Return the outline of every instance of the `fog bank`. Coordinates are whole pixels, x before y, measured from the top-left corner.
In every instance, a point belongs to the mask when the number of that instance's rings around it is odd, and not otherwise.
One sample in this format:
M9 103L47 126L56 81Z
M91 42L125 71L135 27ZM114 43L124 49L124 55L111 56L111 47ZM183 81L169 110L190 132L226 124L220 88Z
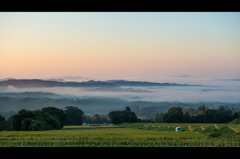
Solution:
M240 83L238 76L232 77L199 77L187 75L181 75L177 76L167 77L162 77L158 79L153 80L150 82L159 82L164 83L164 82L185 84L196 85L203 85L201 86L163 86L141 87L131 87L127 86L115 87L55 87L29 88L17 88L10 85L10 86L4 88L0 86L0 92L46 92L58 94L63 96L77 98L81 99L95 97L99 97L116 98L124 100L129 101L129 102L138 100L142 101L165 102L179 101L177 102L240 102ZM81 80L84 78L82 76L72 77L66 75L65 79L60 79L64 81L73 80ZM86 79L97 80L103 80L101 79L92 79L89 77ZM135 80L144 81L144 80L135 79Z

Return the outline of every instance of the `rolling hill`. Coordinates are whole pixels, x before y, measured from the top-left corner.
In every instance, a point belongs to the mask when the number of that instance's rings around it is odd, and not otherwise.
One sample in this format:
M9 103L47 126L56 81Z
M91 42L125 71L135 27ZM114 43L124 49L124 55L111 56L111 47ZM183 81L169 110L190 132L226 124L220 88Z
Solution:
M126 86L130 86L134 87L139 86L143 87L148 86L202 86L200 85L178 84L176 83L158 83L154 82L138 81L117 80L97 81L91 80L83 82L65 82L55 81L36 79L7 79L9 80L1 81L0 82L0 87L4 87L13 86L18 88L22 88L41 87L113 87Z

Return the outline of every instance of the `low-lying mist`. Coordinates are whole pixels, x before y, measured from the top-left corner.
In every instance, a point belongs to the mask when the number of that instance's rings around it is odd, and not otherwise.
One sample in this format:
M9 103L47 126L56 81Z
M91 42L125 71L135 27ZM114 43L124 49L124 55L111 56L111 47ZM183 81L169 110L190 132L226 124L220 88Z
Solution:
M135 87L126 86L116 87L50 87L28 88L17 88L10 85L7 87L0 87L0 111L19 110L24 108L39 109L39 107L55 106L61 108L71 105L77 106L87 113L106 113L112 110L123 108L128 104L130 105L136 101L149 102L147 105L151 106L156 105L161 102L180 102L184 103L225 102L236 103L240 102L240 82L237 80L231 80L217 77L215 78L199 78L185 75L185 76L172 77L168 79L160 80L163 82L170 82L183 83L195 85L199 84L202 86L169 86ZM6 94L9 93L14 93L14 92L19 94ZM30 92L41 92L35 94ZM20 94L24 91L25 94Z
M135 88L130 87L112 88L104 88L98 87L84 88L76 87L78 88L70 87L54 87L32 88L17 88L10 86L7 88L1 88L0 92L45 92L52 93L63 96L67 98L78 98L80 99L94 97L99 97L116 98L129 101L134 101L138 100L145 101L161 102L163 101L170 102L174 101L185 102L240 102L240 90L236 87L223 86L219 87L213 86L193 86L189 87L189 86L183 87L185 86L155 87L133 87Z

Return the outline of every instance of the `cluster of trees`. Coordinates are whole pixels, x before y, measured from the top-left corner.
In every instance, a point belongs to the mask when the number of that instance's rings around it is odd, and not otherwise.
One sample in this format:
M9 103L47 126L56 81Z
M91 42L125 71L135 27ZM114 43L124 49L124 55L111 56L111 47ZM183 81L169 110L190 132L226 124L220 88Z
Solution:
M100 124L107 123L108 124L112 122L106 117L108 116L100 114L99 114L95 114L91 116L90 115L86 115L83 121L84 122L90 124Z
M92 124L100 124L104 123L121 124L127 122L133 123L136 122L150 122L183 123L220 123L229 122L239 117L240 111L235 112L227 107L222 107L210 109L204 105L202 105L195 109L193 108L184 109L180 107L173 107L167 110L169 111L165 113L156 114L151 120L144 120L138 119L135 113L130 110L132 109L128 106L122 111L111 111L108 115L108 117L103 115L95 114L92 116L85 116L83 111L77 107L70 106L65 107L65 110L53 107L47 107L40 110L36 110L32 111L23 109L17 112L17 114L13 115L7 120L0 115L0 130L33 131L37 131L55 129L61 129L65 125L80 125L84 122Z
M6 121L4 117L0 115L0 131L7 129L6 128Z
M66 114L66 120L65 125L82 125L83 121L84 117L85 119L84 112L82 110L77 107L72 106L69 106L65 107L64 113Z
M66 119L66 117L63 111L63 110L56 108L52 107L48 107L40 110L38 110L32 111L23 109L17 112L19 113L16 114L11 116L7 121L2 117L1 123L2 127L2 129L8 130L23 131L37 131L54 129L58 129L62 128Z
M6 130L37 131L55 129L61 129L65 125L80 125L84 122L91 124L97 124L108 123L119 124L127 122L131 122L132 123L137 122L141 122L141 120L137 118L136 114L132 111L128 105L124 111L113 111L108 114L108 117L103 115L95 114L92 116L85 116L83 111L77 107L71 106L67 106L64 110L57 108L53 107L49 107L38 110L33 111L22 109L17 114L13 115L6 121L4 117L0 116L0 130Z
M27 131L38 131L54 129L60 129L65 125L82 125L84 115L83 111L76 107L71 106L67 106L64 110L57 108L53 107L49 107L43 108L40 110L36 110L32 111L24 109L20 110L17 114L13 115L7 120L3 117L0 114L0 131L3 130Z
M134 112L133 113L128 105L124 111L111 111L108 116L111 121L111 123L116 124L121 124L127 122L133 123L135 122L139 122L142 120L139 120Z
M239 118L239 113L237 112L233 112L233 109L229 109L228 107L222 107L210 109L208 108L204 105L200 106L196 109L193 108L183 109L180 107L173 107L169 109L167 113L163 114L164 113L158 114L157 114L153 117L153 121L156 122L178 123L222 123L231 121L235 119L235 118Z

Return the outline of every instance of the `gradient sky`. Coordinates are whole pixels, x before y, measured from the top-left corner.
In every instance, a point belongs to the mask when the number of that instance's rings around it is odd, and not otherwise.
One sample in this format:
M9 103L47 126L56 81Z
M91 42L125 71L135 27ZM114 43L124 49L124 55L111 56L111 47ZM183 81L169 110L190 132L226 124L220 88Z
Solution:
M118 79L125 79L135 77L141 79L141 77L157 78L164 76L188 75L195 76L240 76L240 12L55 12L51 13L47 12L0 12L0 78L12 77L15 78L45 78L65 76L82 76L95 78Z

